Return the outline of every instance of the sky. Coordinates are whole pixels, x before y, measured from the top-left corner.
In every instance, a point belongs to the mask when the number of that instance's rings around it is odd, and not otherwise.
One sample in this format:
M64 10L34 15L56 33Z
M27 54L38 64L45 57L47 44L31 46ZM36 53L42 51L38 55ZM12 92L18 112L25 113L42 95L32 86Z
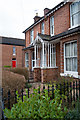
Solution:
M44 11L43 11L46 7L51 9L52 8L62 1L63 0L0 0L0 36L11 37L15 38L19 38L24 39L25 37L24 33L22 33L24 30L32 24L34 23L34 19L33 19L36 14L37 11L39 16L43 16L44 15Z

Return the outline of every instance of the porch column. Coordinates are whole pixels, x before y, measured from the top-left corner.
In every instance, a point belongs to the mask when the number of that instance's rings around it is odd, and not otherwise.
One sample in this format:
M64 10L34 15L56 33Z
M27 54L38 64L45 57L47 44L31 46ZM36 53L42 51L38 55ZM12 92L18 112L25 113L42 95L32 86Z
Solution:
M49 66L49 42L48 44L48 68Z
M51 43L50 45L50 68L51 66Z
M52 68L54 66L53 63L53 43L52 46Z
M38 58L38 45L37 48L37 67L39 65Z
M42 50L43 56L42 63L42 67L44 67L44 41L42 44Z
M35 68L36 66L36 44L35 46Z

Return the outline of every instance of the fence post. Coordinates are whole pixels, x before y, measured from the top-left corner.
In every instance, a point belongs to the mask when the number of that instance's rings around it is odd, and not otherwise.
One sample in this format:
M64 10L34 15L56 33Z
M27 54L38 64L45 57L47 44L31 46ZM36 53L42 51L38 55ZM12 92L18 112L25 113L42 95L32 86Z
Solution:
M15 103L17 103L17 99L16 90L16 88L14 93L15 95Z
M40 95L40 86L39 84L38 92Z
M45 92L44 89L45 91L45 86L43 86L43 94L45 97Z
M75 82L73 80L73 99L75 103ZM75 105L74 103L74 107L75 109Z
M71 105L72 107L72 83L70 81L70 95Z
M28 99L29 97L29 86L28 88Z
M54 85L52 85L52 97L54 100Z
M23 87L21 93L22 91L22 103L23 101L23 91L24 93L23 89Z
M78 98L78 93L77 86L78 88L77 80L76 81L76 101Z
M8 92L8 109L10 109L10 89Z

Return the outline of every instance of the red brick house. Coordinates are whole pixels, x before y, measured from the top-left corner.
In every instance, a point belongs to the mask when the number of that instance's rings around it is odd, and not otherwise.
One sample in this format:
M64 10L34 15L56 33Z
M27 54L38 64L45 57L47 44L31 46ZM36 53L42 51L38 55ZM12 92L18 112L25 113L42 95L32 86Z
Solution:
M80 78L80 1L76 2L70 2L64 1L59 4L52 9L45 8L44 11L44 15L43 17L39 17L38 14L34 17L34 23L24 31L22 32L25 33L26 47L24 50L25 52L25 67L28 67L30 71L33 71L34 75L34 80L37 81L43 81L41 82L53 80L56 75L59 74L62 76L66 76L68 75L72 76L76 78Z
M23 65L23 58L22 60L23 56L22 50L25 46L25 40L16 38L6 37L0 37L0 47L2 47L2 66L4 67L5 66L18 67L22 67Z

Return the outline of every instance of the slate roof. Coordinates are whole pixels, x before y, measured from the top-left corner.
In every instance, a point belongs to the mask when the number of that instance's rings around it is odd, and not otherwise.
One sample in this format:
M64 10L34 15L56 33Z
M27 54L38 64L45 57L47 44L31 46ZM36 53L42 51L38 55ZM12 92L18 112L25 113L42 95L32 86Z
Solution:
M65 0L61 2L53 8L51 9L50 10L47 14L46 12L46 16L48 16L57 10L61 7L65 5L67 2L66 0ZM33 28L35 25L39 23L45 19L45 16L42 17L37 21L30 26L25 30L22 32L25 33L29 30Z
M47 41L51 40L51 36L49 35L38 33L38 35L41 39L46 41L47 39Z
M0 37L0 44L5 44L12 45L21 46L25 46L25 40L23 39L14 38L8 37Z

